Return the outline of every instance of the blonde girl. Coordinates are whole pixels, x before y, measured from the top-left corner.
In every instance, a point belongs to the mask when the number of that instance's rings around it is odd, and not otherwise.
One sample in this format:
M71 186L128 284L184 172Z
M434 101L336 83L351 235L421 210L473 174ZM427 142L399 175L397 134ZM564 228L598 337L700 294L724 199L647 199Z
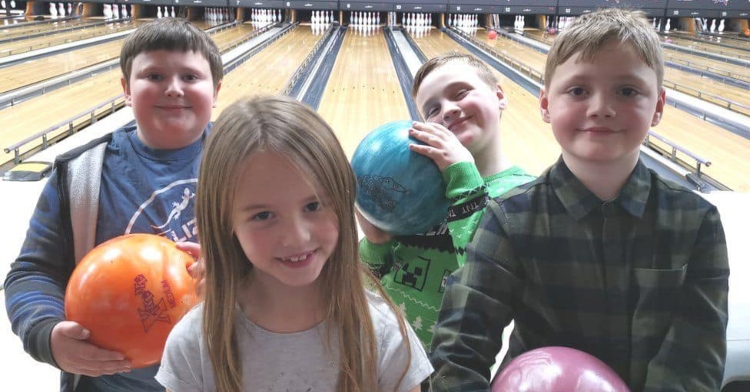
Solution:
M331 128L310 108L287 97L261 97L237 101L219 116L205 148L198 181L196 213L205 268L205 303L192 310L178 323L169 338L157 380L170 391L321 391L356 392L393 391L415 392L432 371L420 342L358 258L358 238L354 215L355 179L347 158Z

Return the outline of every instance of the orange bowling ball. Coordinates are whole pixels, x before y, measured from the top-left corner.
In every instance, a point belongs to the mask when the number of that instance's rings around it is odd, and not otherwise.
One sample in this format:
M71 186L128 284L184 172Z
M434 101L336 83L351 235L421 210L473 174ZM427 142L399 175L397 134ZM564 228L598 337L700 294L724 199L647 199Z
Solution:
M120 352L131 361L133 368L140 368L160 363L167 337L173 327L198 301L194 291L195 285L186 268L193 263L192 257L177 248L174 242L160 236L149 234L132 234L114 238L101 244L90 251L76 267L68 283L65 298L66 319L77 322L90 331L90 342L99 347Z
M497 31L493 30L490 30L488 33L488 38L493 40L497 38L498 34L497 35Z

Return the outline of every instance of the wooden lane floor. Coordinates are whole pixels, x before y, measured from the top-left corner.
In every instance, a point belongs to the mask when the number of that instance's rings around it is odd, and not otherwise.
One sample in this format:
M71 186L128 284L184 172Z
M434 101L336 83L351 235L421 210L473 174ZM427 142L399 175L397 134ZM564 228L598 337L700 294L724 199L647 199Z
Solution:
M518 165L531 174L538 175L557 160L560 154L560 148L547 124L542 120L538 104L538 97L533 95L488 65L499 81L507 100L507 108L502 114L500 130L503 144L502 153L514 164ZM412 37L427 58L431 58L450 51L470 53L447 34L433 28L429 34L418 38Z
M747 51L750 51L750 40L738 37L739 33L737 32L724 32L721 37L709 34L698 34L691 32L677 30L670 32L670 35L682 38L695 42L695 41L710 44L719 44L729 46Z
M279 94L283 92L293 75L323 35L314 35L310 25L301 25L283 36L263 50L226 75L219 93L217 105L213 112L213 121L217 118L223 109L240 98L245 96L265 94Z
M119 39L80 48L75 48L64 52L27 61L22 63L0 68L0 94L36 83L100 63L119 58L121 48L126 37ZM136 28L149 20L136 20L130 23L132 28ZM192 22L202 29L208 28L206 22ZM233 30L236 36L243 34L243 30Z
M59 45L87 39L99 37L110 34L135 28L135 23L130 21L126 21L119 23L112 23L81 30L75 30L21 40L7 42L0 44L0 58L12 55L30 52L34 50L43 49Z
M38 23L26 22L20 23L21 26L13 25L13 27L7 26L0 26L0 40L21 37L32 34L41 33L54 32L54 30L71 27L84 27L88 25L91 25L100 21L88 19L84 18L85 19L62 20L54 22L39 24Z
M0 130L0 164L5 164L13 159L12 153L6 154L3 149L36 133L47 129L71 117L115 98L122 94L122 89L120 81L121 72L118 68L78 82L70 86L56 90L21 103L2 111L3 120L9 125ZM222 51L228 50L230 44L234 42L240 34L249 34L255 29L250 25L240 25L233 28L214 33L212 37ZM35 143L30 143L21 150L22 153L41 145L41 139ZM51 138L62 134L66 131L62 129L50 134ZM80 124L85 119L78 119L75 125Z
M47 56L6 67L0 68L0 94L72 72L94 65L119 58L120 53L125 37L120 39L64 52L55 55Z
M371 35L366 35L350 26L346 33L321 100L318 111L335 131L346 153L350 157L363 137L372 130L387 122L398 120L409 120L410 116L382 29L378 29Z
M732 58L738 58L746 61L750 61L750 53L747 49L733 48L716 45L711 42L700 41L702 42L681 38L677 35L670 35L669 37L672 41L673 44L687 48L706 52L726 56Z
M732 105L732 110L744 115L750 115L750 90L733 84L725 83L721 81L672 67L666 65L664 80L665 86L718 105L722 107L727 107L727 100L740 105ZM690 54L667 48L664 48L665 60L674 62L713 72L739 80L750 82L750 68ZM556 36L546 35L538 29L524 32L550 45L554 42Z
M731 57L742 58L746 60L750 60L750 53L745 49L738 48L737 50L716 45L711 42L698 42L688 39L681 39L679 35L672 34L668 37L661 37L664 39L668 38L672 40L672 44L687 48L716 54L720 54ZM706 65L715 68L725 69L729 72L743 74L746 76L750 72L747 67L732 64L716 59L711 59L699 56L692 56L676 50L668 48L664 48L665 56L675 56L678 54L686 56L681 58L692 58L691 62L698 64L702 64L707 61ZM553 43L556 36L547 34L541 30L533 28L524 29L524 34L532 37L549 45Z
M732 110L744 115L750 116L750 90L741 88L735 85L725 83L711 78L705 77L685 71L682 71L672 67L665 67L664 72L664 86L695 97L697 93L699 99L727 108L727 101L740 104L742 106L732 106Z
M701 169L703 172L734 190L744 192L750 192L750 177L747 172L750 161L750 140L740 136L671 106L667 106L661 123L653 130L680 146L697 155L712 162L710 167ZM501 37L496 40L488 40L485 31L481 31L476 34L476 39L494 45L495 49L508 54L535 70L542 72L544 67L545 55L525 46Z
M750 66L743 66L710 58L692 55L681 51L664 48L664 55L665 61L671 61L682 65L686 65L704 71L713 72L723 76L727 76L739 80L750 83Z

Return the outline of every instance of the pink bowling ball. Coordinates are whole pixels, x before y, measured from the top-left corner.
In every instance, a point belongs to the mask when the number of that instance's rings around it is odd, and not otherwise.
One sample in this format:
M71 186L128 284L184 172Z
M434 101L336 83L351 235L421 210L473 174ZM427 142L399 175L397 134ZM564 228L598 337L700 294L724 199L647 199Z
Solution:
M629 388L619 376L606 364L592 355L575 349L564 347L545 347L529 351L513 359L500 373L493 381L492 392L629 392Z

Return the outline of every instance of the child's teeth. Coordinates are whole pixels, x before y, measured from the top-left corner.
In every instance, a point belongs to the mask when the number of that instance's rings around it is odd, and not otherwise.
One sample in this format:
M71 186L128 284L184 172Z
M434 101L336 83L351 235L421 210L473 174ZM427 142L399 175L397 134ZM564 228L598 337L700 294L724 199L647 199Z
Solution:
M290 257L289 260L293 262L301 261L302 260L306 260L307 256L308 255L302 255L304 256L294 257Z

